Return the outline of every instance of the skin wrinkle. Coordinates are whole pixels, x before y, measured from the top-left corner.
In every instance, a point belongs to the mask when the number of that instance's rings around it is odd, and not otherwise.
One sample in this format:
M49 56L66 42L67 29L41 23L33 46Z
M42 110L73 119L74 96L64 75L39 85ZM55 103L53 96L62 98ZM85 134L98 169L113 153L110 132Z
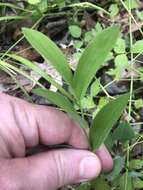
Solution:
M3 155L2 153L1 157L6 158L10 158L11 156L11 150L9 146L8 147L8 143L6 139L5 139L1 130L3 129L3 125L1 128L0 126L0 133L1 139L5 146L4 149L5 149ZM6 122L2 124L7 128L9 127L7 127L8 125ZM6 151L7 154L5 154ZM1 103L1 102L0 101L0 103ZM2 144L1 143L1 145L2 145ZM0 150L1 150L1 149L0 148Z
M19 102L14 102L14 104L15 118L17 118L16 120L18 124L18 128L19 128L23 137L25 144L25 146L26 148L31 147L38 145L39 141L39 137L37 127L36 119L35 115L31 114L30 113L26 108L24 105L21 113L20 106L18 103ZM23 114L23 116L21 119L21 114ZM29 106L29 103L26 104ZM31 111L32 113L32 110Z
M23 149L21 148L24 144L24 143L21 137L21 133L19 131L18 127L16 127L16 125L13 115L14 117L13 112L12 103L9 99L7 103L8 108L8 112L4 113L3 114L1 120L2 119L3 121L3 116L4 114L4 118L3 125L0 129L1 130L1 134L3 137L3 139L9 152L11 157L20 156L20 157L23 156ZM5 120L5 115L6 113L6 116L11 118L11 122L9 124L8 120ZM15 130L13 132L13 128L14 126ZM4 105L0 102L2 105L2 106ZM11 134L10 136L8 135Z
M36 116L36 114L34 114L34 117L36 122L36 127L39 135L38 135L38 138L40 143L48 144L46 142L44 142L44 140L42 139L43 136L41 135L42 132L41 132L41 128L39 124L40 122ZM34 105L35 108L37 108L37 106ZM50 109L47 107L47 109ZM50 117L47 115L47 117ZM49 114L49 113L48 113Z
M19 123L20 128L21 126L22 132L24 135L24 137L29 135L29 131L28 130L28 134L26 130L26 134L25 136L23 129L24 131L25 126L27 123L27 122L29 123L29 127L28 127L29 129L33 127L30 126L34 126L33 129L35 128L35 124L36 120L35 122L36 116L35 118L33 113L36 105L34 105L23 100L13 97L10 96L2 93L0 93L0 99L5 101L6 98L9 103L11 101L13 103L15 110L16 114L14 115L19 118L16 119L20 122ZM30 143L32 140L30 135L29 139ZM38 136L38 132L37 130L34 130L34 132L36 131L37 136ZM21 118L21 114L25 115ZM35 136L32 138L34 139L37 137ZM28 122L28 120L31 121L33 122ZM37 139L37 143L39 142ZM31 113L32 111L32 115ZM24 126L23 124L24 122Z
M37 123L38 123L36 118L35 115L31 115L30 114L29 112L25 110L25 109L24 107L24 111L25 117L27 119L25 119L27 123L29 128L33 128L34 129L34 133L32 134L32 138L30 138L30 142L29 140L27 144L29 148L30 147L37 146L39 143L40 142L39 138L40 140L39 136L39 132ZM29 118L29 114L30 116Z
M50 189L48 190L55 190L55 184L57 184L58 178L56 169L53 154L55 153L51 153L54 151L50 151L50 152L38 154L33 157L31 156L26 158L29 160L29 167L32 172L32 175L30 176L32 180L31 181L36 182L40 179L38 178L43 178L39 182L38 190L47 190L50 184ZM48 166L48 167L45 168L46 159L47 160L51 161L50 162ZM41 156L45 157L44 161ZM35 190L35 188L31 189L30 190ZM54 184L53 182L54 179ZM43 172L44 170L44 174ZM26 190L25 188L24 190ZM28 190L30 189L26 189Z
M0 94L0 107L3 112L0 115L1 122L0 127L0 133L6 142L2 141L12 150L11 158L5 159L0 158L0 189L5 190L54 190L62 186L69 184L73 184L78 181L79 182L83 179L88 178L87 174L89 171L89 179L96 177L101 172L101 166L96 155L87 150L81 150L88 148L88 144L86 136L77 123L76 123L65 114L53 108L42 106L34 105L22 100L8 96L9 95ZM19 154L24 150L28 148L36 148L40 141L44 146L50 145L61 144L65 142L71 145L72 149L64 148L48 150L44 153L40 152L35 154L27 155L25 157L19 158ZM85 172L86 176L87 177L81 176L80 163L84 157L94 156L95 162L91 159L91 165L88 164L87 172ZM104 158L105 156L101 149L103 159L102 160L103 164L111 165L111 157L107 156L106 163L104 163ZM22 141L24 145L22 148ZM13 154L15 158L12 158ZM1 142L0 146L2 146Z
M62 185L65 180L63 179L66 179L65 174L64 170L63 172L64 166L63 156L59 153L57 155L53 154L53 157L55 161L55 163L57 170L56 169L57 173L58 178L57 176L59 187ZM63 174L64 175L60 175L61 171Z
M34 115L33 117L35 118L35 123L37 131L38 138L38 142L41 143L40 134L40 128L38 120L35 114ZM33 105L33 108L36 108L37 106L38 105Z
M25 156L26 150L25 146L26 142L25 144L25 139L22 131L20 127L19 128L20 124L20 123L17 117L17 111L14 103L12 102L14 101L10 101L11 106L13 111L13 116L15 117L13 117L16 125L15 125L19 130L23 140L24 143L23 146L24 144L23 151L24 152L22 156Z
M18 117L17 119L18 114L17 113L17 109L14 102L14 105L13 102L11 103L13 110L14 119L15 121L17 127L18 125L18 128L20 131L22 135L24 142L24 146L26 143L25 138L22 130L20 126L21 124L19 121Z
M61 165L61 156L59 156L59 154L56 155L53 150L51 153L51 156L55 164L56 174L56 175L55 179L57 184L59 184L59 188L61 186L62 182L62 177L64 177L60 175L61 173L61 168L62 170ZM54 171L53 173L55 173Z
M2 136L0 131L0 139L2 142L0 142L0 157L3 158L10 158L11 156L10 150L8 145L7 147L7 144L4 138L3 139L3 134ZM3 143L4 146L2 146L2 143ZM1 127L0 126L0 128L1 128ZM2 148L3 148L3 149L2 150Z

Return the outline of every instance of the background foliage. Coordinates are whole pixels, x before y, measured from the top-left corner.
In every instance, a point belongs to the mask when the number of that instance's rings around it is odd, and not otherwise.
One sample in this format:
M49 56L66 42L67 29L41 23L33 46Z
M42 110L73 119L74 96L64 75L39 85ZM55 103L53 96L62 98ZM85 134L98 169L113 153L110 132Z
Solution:
M115 166L112 172L101 176L96 180L91 183L82 184L74 189L93 189L100 190L109 189L126 190L143 189L143 160L143 135L142 131L143 109L142 89L143 77L142 61L143 45L143 33L142 29L143 23L143 3L139 0L86 1L70 0L51 0L3 1L0 2L0 35L1 33L0 44L1 55L0 62L1 73L0 82L0 88L7 93L21 97L40 104L50 104L49 100L51 101L54 97L56 101L60 99L56 104L60 107L61 102L66 102L66 106L64 110L72 115L82 126L86 125L80 117L83 111L86 122L90 125L94 119L96 121L102 111L100 111L112 102L118 101L117 96L125 93L129 93L129 101L119 120L116 123L106 139L105 143L114 158ZM93 65L94 61L97 57L93 53L85 58L83 53L86 47L106 28L113 25L118 25L121 32L116 41L115 35L110 36L109 45L113 45L112 50L103 62L102 67L97 68L97 72L88 65ZM24 36L30 41L27 35L28 30L23 27L39 30L54 41L57 45L51 43L51 49L42 52L37 46L36 41L32 42L33 46L40 54L36 53L26 41ZM73 92L70 86L71 82L72 74L69 67L65 66L64 70L56 66L59 60L67 66L67 59L74 71L78 62L83 62L84 68L82 73L81 71L83 67L78 66L75 75L73 85L76 90L76 94L78 98L82 95L79 104L75 103L73 107ZM34 87L48 88L48 101L32 94ZM49 66L41 57L41 55L45 58L55 64L54 66L62 76L62 80L57 74L51 75ZM99 40L97 47L91 47L97 49L101 46L105 47L107 45L101 36ZM89 68L91 69L89 78L86 78L84 71ZM57 58L51 51L55 47ZM51 86L54 86L54 92L51 91ZM106 110L105 116L107 120L108 115ZM61 96L62 93L68 100ZM84 82L86 87L82 89ZM58 95L55 95L55 91L58 91ZM36 91L41 95L41 91ZM75 187L65 187L71 189ZM104 135L103 130L100 134ZM114 105L113 108L117 111ZM60 50L56 48L59 46ZM92 77L90 77L93 70Z

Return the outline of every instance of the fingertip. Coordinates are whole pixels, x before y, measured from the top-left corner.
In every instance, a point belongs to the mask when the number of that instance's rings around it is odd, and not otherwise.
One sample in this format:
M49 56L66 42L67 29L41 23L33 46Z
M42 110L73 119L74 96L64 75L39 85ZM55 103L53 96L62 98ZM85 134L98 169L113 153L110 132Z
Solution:
M91 153L90 154L90 155L83 158L80 162L80 174L81 182L87 181L92 179L98 177L101 171L101 164L100 160L95 154Z
M103 172L107 173L108 172L112 170L113 168L113 164L114 166L113 160L110 154L105 145L102 145L97 151L96 153L100 160L102 165L102 168Z

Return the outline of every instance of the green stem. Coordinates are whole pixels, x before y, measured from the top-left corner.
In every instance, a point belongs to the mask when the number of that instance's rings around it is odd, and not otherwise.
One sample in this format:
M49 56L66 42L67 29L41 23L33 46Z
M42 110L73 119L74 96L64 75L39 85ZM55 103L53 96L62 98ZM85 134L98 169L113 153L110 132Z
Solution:
M99 10L109 15L110 15L110 13L104 9L94 4L88 2L84 2L82 3L75 3L68 6L66 7L73 7L86 8L90 8L94 9Z
M129 14L129 22L130 38L130 50L132 49L133 43L132 28L132 18L134 21L134 17L132 16L131 9L131 0L129 0L129 11L127 7L127 10ZM131 75L130 91L129 107L128 110L128 122L130 122L131 118L132 101L133 92L134 78L134 77L135 76ZM126 168L125 183L124 190L127 190L128 182L128 175L129 169L128 171L129 163L130 150L129 147L129 142L128 140L127 147L127 151L126 164ZM134 61L133 60L133 54L131 50L131 67L133 68Z
M24 93L30 102L33 103L32 99L25 89L19 82L13 74L6 68L1 65L0 66L1 70L2 70L8 74L15 82L18 86Z
M23 11L24 12L31 13L33 12L27 9L23 8L22 8L16 5L14 5L10 3L0 3L0 7L3 6L4 6L15 9Z
M84 112L82 106L80 106L81 115L83 120L84 120Z
M124 2L125 1L121 0L119 1L121 2L123 6L126 10L128 13L130 17L134 22L138 28L138 29L143 36L143 32L137 22L132 13L128 8ZM131 6L130 5L130 7L131 7Z

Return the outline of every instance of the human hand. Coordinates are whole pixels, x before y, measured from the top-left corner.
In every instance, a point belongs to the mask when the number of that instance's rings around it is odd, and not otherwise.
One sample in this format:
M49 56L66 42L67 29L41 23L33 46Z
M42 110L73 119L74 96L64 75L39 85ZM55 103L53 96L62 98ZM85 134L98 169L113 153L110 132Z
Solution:
M86 135L77 123L76 123L65 114L53 108L45 106L34 105L19 99L1 93L0 96L0 171L0 186L2 190L54 190L64 185L76 183L89 180L98 176L102 170L106 172L112 169L113 163L112 159L104 145L97 151L96 155L87 150L89 145ZM48 145L62 144L63 142L73 146L73 149L63 149L51 150L26 157L26 149L38 146L39 144Z

